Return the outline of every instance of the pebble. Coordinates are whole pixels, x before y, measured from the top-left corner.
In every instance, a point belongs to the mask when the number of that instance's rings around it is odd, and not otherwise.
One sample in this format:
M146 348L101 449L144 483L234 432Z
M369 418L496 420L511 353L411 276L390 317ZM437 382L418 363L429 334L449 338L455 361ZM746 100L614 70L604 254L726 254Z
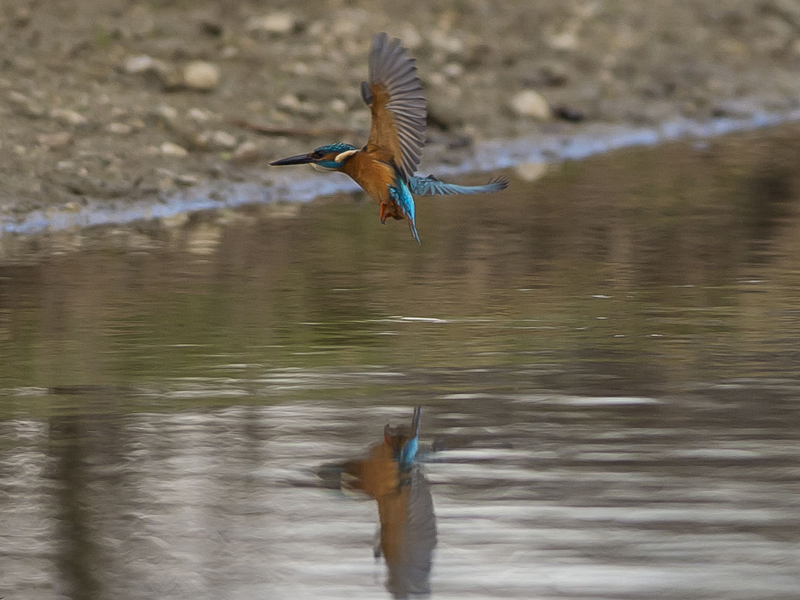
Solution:
M138 55L127 59L124 64L122 69L128 74L152 76L167 90L174 89L181 87L184 83L182 74L171 65L165 62L146 55Z
M184 67L183 77L184 83L188 88L204 91L211 91L218 87L220 79L220 69L216 65L203 61L193 61Z
M230 59L235 57L239 55L239 50L236 46L228 45L223 48L220 53L220 57L223 59Z
M320 106L310 101L302 101L295 95L290 93L283 96L279 101L278 105L281 108L292 113L301 114L311 117L315 117L320 115L322 111Z
M202 148L211 148L229 150L234 148L238 145L238 140L234 135L222 130L216 130L214 131L205 131L196 136L195 141L196 145Z
M78 126L84 125L89 122L86 117L76 111L70 109L56 108L50 111L50 116L65 125Z
M348 111L348 107L347 103L343 100L339 98L333 98L329 103L329 107L331 111L337 114L344 114Z
M457 78L461 76L464 72L464 68L461 64L455 63L449 63L444 66L442 70L445 75L451 78Z
M188 151L183 147L179 145L172 142L166 141L161 144L160 149L161 153L166 156L179 157L184 157L188 155Z
M128 135L133 131L133 127L127 124L118 122L113 122L107 125L106 130L110 133L121 135Z
M72 141L72 133L64 131L62 132L47 134L40 134L36 136L37 142L41 145L51 149L60 148L69 145Z
M174 179L176 184L186 187L198 184L200 180L199 176L188 174L177 174Z
M35 118L42 117L45 113L45 109L26 96L16 91L10 91L8 95L8 100L17 108L18 112L28 117Z
M168 126L174 126L178 120L178 112L174 107L164 104L160 104L154 109L152 114L158 119Z
M124 71L129 74L139 74L157 70L157 65L162 61L158 61L150 56L146 55L139 55L137 56L129 57L125 62L123 66Z
M541 94L532 90L525 90L516 94L510 101L510 108L517 116L529 117L541 120L548 120L552 118L552 112L548 102Z
M450 35L438 29L433 29L429 35L429 41L433 47L447 52L456 55L462 54L464 50L464 43L458 38Z
M297 23L296 19L291 13L285 12L276 12L271 14L262 16L252 17L247 21L246 30L252 32L263 32L276 35L285 35L291 33L295 28Z
M233 160L240 163L253 162L261 157L262 151L260 147L255 143L251 141L246 141L237 147L232 156Z
M200 108L195 107L190 109L187 114L190 119L198 123L203 123L208 121L211 117L211 112L207 110Z

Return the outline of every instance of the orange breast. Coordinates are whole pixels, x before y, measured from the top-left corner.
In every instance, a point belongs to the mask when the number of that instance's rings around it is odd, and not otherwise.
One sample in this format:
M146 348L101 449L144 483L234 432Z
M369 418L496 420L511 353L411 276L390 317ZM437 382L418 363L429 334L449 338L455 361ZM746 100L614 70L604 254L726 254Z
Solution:
M362 151L351 157L343 166L341 170L359 184L374 201L380 204L392 204L389 194L388 185L394 184L395 172L392 166L382 161L380 156Z

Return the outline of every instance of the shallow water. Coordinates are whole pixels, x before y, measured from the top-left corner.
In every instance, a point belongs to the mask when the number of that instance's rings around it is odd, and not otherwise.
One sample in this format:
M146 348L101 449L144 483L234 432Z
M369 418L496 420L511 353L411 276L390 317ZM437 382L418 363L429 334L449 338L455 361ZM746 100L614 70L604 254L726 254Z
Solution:
M375 205L343 195L306 205L253 207L119 229L0 239L0 596L7 598L385 598L385 565L373 558L376 505L324 487L319 466L356 457L382 438L385 422L408 422L413 404L425 405L420 453L435 507L438 540L429 581L434 598L792 598L800 587L800 177L800 137L790 130L613 154L557 167L535 182L516 179L510 192L492 197L422 199L418 204L419 249L402 223L379 224Z

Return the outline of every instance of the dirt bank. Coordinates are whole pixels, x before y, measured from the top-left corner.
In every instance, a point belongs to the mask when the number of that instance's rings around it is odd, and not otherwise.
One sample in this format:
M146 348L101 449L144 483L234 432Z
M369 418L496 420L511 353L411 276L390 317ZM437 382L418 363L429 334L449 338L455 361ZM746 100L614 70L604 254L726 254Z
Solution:
M270 184L266 161L336 140L362 143L368 128L368 114L358 95L372 34L381 30L402 38L417 59L430 106L428 164L458 160L476 141L575 130L597 122L651 124L675 117L746 116L758 110L784 111L799 106L800 4L789 0L585 1L543 0L441 0L383 3L361 0L271 2L172 0L137 4L118 0L28 1L4 3L0 9L0 215L6 221L40 210L77 210L88 203L152 197L215 180Z

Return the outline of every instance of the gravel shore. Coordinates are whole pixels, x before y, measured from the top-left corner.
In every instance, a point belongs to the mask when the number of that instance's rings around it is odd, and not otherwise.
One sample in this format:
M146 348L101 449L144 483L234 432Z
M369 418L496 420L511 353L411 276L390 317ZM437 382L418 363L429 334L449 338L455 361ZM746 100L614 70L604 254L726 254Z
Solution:
M79 210L89 203L167 197L179 189L219 181L271 184L267 161L332 141L365 142L370 117L359 96L359 83L366 78L369 45L375 31L400 37L417 59L430 110L426 164L458 163L479 141L561 133L572 134L599 123L649 125L682 116L700 120L723 116L746 118L758 111L788 112L800 107L800 3L789 0L668 1L456 0L380 3L362 0L265 2L176 0L138 4L107 0L5 3L0 10L0 166L0 218L15 219L35 211Z

